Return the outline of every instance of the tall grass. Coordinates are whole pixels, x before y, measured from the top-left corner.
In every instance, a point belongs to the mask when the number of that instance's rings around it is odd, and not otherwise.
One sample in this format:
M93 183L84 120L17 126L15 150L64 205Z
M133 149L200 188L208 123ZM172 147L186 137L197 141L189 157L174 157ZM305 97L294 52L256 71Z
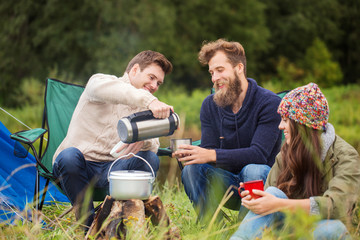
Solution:
M218 240L229 239L232 234L236 231L240 223L238 220L237 212L222 208L230 218L230 221L218 222L214 222L211 227L202 225L197 222L197 217L193 208L182 186L178 183L171 186L167 183L160 187L157 181L152 195L158 195L163 202L166 212L171 221L170 228L154 226L148 220L148 224L138 229L131 228L131 224L127 225L128 229L127 239L135 240L142 239L146 239L157 240L164 239L165 233L171 228L177 228L177 232L183 240ZM84 239L84 233L80 224L75 219L73 211L59 219L59 215L67 210L71 204L54 202L52 205L45 205L43 212L40 213L41 221L15 221L13 225L0 224L0 239ZM263 239L312 239L311 233L318 219L316 216L310 216L302 210L293 213L289 212L285 212L286 216L283 229L267 229L264 234ZM350 228L350 231L355 240L359 237L355 230ZM136 219L131 219L128 221L136 221ZM148 228L147 232L144 228Z
M228 222L224 225L213 224L213 228L209 229L197 223L197 218L194 210L190 202L181 185L177 183L171 186L166 183L160 187L157 181L153 191L153 195L158 195L162 201L169 217L171 221L170 227L176 227L183 240L184 239L228 239L237 226L236 223L237 214L228 210L224 210L235 220L232 222ZM83 239L84 235L80 224L76 222L74 213L72 212L62 218L57 217L71 206L67 203L59 203L55 202L51 205L45 205L42 213L40 213L40 221L31 222L19 220L15 221L13 225L0 224L0 239ZM154 226L149 222L149 232L139 232L139 229L129 229L128 239L163 239L164 233L168 231L168 228ZM42 225L45 221L46 225Z

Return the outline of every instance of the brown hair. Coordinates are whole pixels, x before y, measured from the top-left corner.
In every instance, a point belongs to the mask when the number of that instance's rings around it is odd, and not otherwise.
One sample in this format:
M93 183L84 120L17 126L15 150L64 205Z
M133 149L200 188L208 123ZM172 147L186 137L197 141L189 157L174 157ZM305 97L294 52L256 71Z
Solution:
M142 71L147 67L152 64L156 64L157 65L164 71L165 75L170 73L172 71L173 67L170 61L162 54L161 53L149 50L147 50L139 53L129 62L125 72L129 73L131 69L135 64L139 64L140 68L141 72Z
M284 192L289 198L307 198L320 195L321 191L321 166L322 168L321 159L321 131L317 130L301 125L290 119L290 133L291 137L290 144L283 144L281 149L282 163L282 167L279 175L277 181L278 188Z
M215 54L218 51L223 51L226 55L233 67L234 67L241 62L244 66L244 73L246 77L246 60L245 51L242 45L238 42L230 42L223 39L219 39L217 40L212 42L204 43L198 55L198 58L201 64L206 65L211 59Z

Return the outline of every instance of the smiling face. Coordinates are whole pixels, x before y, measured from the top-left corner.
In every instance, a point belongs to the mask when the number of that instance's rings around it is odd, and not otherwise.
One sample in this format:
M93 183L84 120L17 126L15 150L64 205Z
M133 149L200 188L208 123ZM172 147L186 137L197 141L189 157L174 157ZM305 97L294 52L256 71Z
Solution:
M290 144L291 136L290 123L290 119L285 117L282 117L281 121L278 127L281 130L283 130L285 138L285 143L289 145Z
M243 69L241 69L242 63L234 67L232 66L224 52L218 51L210 60L208 64L209 66L209 70L215 90L214 101L218 106L223 107L230 106L236 102L241 92L241 82L239 78L238 71Z
M164 80L165 74L161 67L155 64L151 64L149 65L141 71L139 64L135 64L131 69L129 73L129 76L131 84L135 87L139 89L143 89L150 92L152 94L156 92L161 84L163 84Z

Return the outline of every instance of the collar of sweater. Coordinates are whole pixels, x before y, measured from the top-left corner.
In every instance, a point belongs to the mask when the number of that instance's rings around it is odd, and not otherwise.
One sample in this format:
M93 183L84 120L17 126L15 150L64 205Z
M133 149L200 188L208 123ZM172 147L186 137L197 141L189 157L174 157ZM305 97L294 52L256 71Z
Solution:
M128 73L125 72L122 77L121 77L124 82L131 84L130 79Z
M322 161L324 161L326 157L327 153L329 149L333 143L335 139L335 130L332 124L328 123L326 125L326 131L325 131L321 134L321 138L323 145L322 154L321 152L321 157Z

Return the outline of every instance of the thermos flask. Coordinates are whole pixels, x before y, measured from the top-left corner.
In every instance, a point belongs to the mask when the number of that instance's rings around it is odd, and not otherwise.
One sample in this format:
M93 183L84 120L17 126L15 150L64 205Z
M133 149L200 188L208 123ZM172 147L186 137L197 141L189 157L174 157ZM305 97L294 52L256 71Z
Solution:
M122 142L127 143L132 143L138 141L164 136L172 135L179 126L180 122L179 116L175 113L171 112L169 117L164 119L159 119L155 118L150 110L146 110L148 111L138 112L130 115L119 120L117 127L118 134Z

